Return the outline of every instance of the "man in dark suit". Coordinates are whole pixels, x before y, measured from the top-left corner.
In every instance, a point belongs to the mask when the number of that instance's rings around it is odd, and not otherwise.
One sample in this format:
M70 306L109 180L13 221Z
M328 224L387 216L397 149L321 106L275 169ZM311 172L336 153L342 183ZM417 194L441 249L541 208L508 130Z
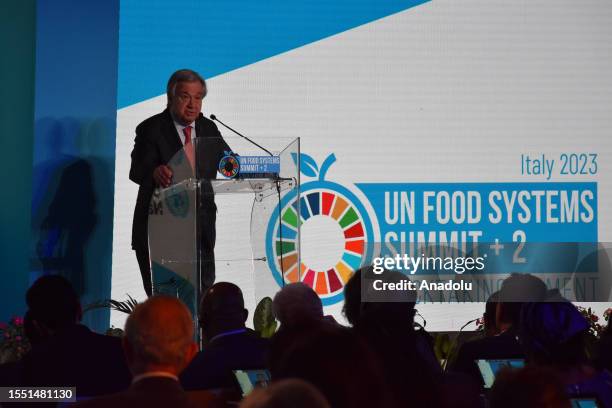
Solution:
M244 308L244 301L242 293L239 287L231 283L225 282L220 282L215 284L207 291L202 300L199 313L202 331L205 344L202 351L197 354L190 364L182 373L180 377L182 386L188 390L202 390L207 389L230 388L236 385L232 371L238 369L261 369L267 367L267 354L269 347L269 341L260 337L254 332L244 326L249 312Z
M130 179L140 185L133 220L132 247L135 251L146 292L150 297L152 293L150 260L148 242L148 218L150 201L156 187L167 187L180 180L173 179L174 171L170 164L172 158L179 152L185 156L199 179L215 179L218 164L225 152L230 150L215 124L201 115L202 101L207 92L206 82L199 74L191 70L184 69L174 72L167 83L167 109L161 113L147 119L137 126L135 142L131 157ZM216 209L210 185L204 184L198 218L202 259L201 276L202 291L211 286L215 279L214 257ZM197 150L193 140L198 137Z
M88 408L101 407L171 407L176 408L191 407L192 403L178 381L177 376L195 355L198 347L193 340L193 323L189 311L181 301L175 298L164 296L154 296L136 307L126 321L123 347L129 367L133 374L132 385L126 391L81 402L75 406Z
M120 338L102 335L92 332L85 326L78 324L81 316L80 302L73 288L65 278L56 275L40 277L26 293L26 302L28 306L26 331L26 335L33 345L32 349L22 360L22 386L74 386L78 397L91 397L124 390L129 386L131 376L123 355Z

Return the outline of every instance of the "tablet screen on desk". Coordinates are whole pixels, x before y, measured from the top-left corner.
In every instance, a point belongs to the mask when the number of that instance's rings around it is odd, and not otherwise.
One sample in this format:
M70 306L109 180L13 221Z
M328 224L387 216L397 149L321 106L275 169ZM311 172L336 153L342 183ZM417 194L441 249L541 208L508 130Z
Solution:
M241 390L243 397L251 393L254 388L259 387L266 387L270 381L270 374L268 370L264 369L256 369L252 370L234 370L233 372L236 379Z
M484 382L485 389L490 389L492 386L499 371L504 368L508 368L517 369L521 368L525 366L525 360L521 359L492 359L490 360L476 360L477 365Z

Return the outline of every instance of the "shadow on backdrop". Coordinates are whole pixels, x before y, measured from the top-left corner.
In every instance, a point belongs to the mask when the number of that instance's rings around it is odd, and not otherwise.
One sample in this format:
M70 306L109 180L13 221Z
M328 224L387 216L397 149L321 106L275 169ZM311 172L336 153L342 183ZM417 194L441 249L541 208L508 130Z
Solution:
M112 245L113 192L112 183L114 156L104 156L110 138L114 138L114 121L99 119L86 121L73 118L44 118L37 121L35 126L36 142L34 155L35 165L33 170L32 229L30 283L45 274L60 274L70 281L80 297L84 307L90 303L110 297L111 269L110 249ZM108 325L110 314L108 310L95 310L84 314L83 322L93 329L99 331L104 330Z

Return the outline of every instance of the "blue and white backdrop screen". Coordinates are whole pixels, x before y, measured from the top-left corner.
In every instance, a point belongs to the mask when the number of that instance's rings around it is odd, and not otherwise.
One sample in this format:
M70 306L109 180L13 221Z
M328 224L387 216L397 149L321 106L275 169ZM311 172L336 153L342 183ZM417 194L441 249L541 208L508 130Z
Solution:
M369 241L398 241L400 232L416 232L412 236L439 239L441 232L478 232L480 241L512 241L519 229L527 239L602 242L612 242L612 177L608 167L612 153L612 75L612 2L548 0L538 2L481 0L285 2L279 0L255 4L251 2L151 1L123 0L120 15L112 298L123 299L126 293L144 298L137 262L130 246L131 225L137 187L128 177L135 127L140 121L166 108L165 83L175 69L191 67L207 78L209 93L202 108L205 115L215 114L254 139L301 137L301 151L307 155L302 177L303 190L338 195L354 207ZM470 224L459 216L424 223L422 216L412 223L394 213L393 196L428 191L435 197L476 190L483 204L489 204L491 190L499 190L499 217ZM302 234L302 262L316 269L332 268L343 256L346 229L314 215L304 222ZM216 256L218 260L217 280L235 281L242 287L251 312L257 301L249 262L224 268L223 260L232 250L222 230L247 236L249 220L232 209L242 203L226 202L227 216L220 208ZM417 306L432 330L453 330L483 313L483 303L430 303ZM527 201L533 219L520 225L507 201L534 191L545 191L541 202ZM555 202L577 190L585 217L572 220L555 216ZM341 321L342 296L327 296L325 311ZM337 160L322 173L322 164L332 153ZM316 277L320 284L332 289L331 277ZM113 313L110 323L121 326L124 317ZM535 220L537 210L543 211L541 220ZM546 237L546 231L553 231L556 238Z

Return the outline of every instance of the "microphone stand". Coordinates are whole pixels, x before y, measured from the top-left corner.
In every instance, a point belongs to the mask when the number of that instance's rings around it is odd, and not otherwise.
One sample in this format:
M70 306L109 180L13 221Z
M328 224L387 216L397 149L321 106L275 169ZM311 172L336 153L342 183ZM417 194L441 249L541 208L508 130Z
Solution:
M267 149L255 142L251 139L232 128L221 121L213 114L210 115L211 120L218 122L220 124L237 135L243 138L252 144L256 146L267 153L268 154L273 157L275 155Z
M277 175L275 178L275 183L277 191L278 197L278 207L279 229L280 251L280 255L281 282L282 282L281 287L285 287L285 273L284 268L283 245L282 229L281 218L281 194L280 177ZM274 154L270 151L257 143L248 137L242 134L229 126L220 120L214 114L210 114L210 119L217 122L230 131L246 140L257 147L264 151L273 158ZM298 268L300 267L298 264Z

